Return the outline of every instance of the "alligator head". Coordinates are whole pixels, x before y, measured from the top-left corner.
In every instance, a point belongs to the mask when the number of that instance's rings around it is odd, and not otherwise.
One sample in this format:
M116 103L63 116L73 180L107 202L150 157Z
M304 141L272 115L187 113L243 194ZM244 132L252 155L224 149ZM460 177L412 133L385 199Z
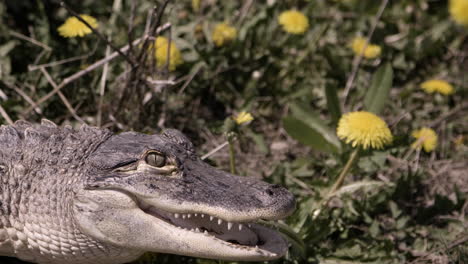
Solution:
M287 250L287 244L279 233L256 223L259 219L276 220L286 217L294 210L295 201L291 193L277 185L272 185L253 178L236 176L216 169L205 163L196 156L191 142L177 130L168 130L159 135L148 135L130 132L112 136L98 147L89 157L88 176L84 188L76 194L73 209L76 222L86 234L98 240L120 247L145 251L171 253L199 257L229 260L260 261L280 258Z

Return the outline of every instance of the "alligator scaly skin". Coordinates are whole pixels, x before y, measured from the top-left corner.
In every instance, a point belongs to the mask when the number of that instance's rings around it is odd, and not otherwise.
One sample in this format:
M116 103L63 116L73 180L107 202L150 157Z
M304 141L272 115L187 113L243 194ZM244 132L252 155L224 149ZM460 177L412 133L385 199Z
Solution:
M33 125L21 121L12 126L0 126L0 255L7 256L13 256L28 261L38 263L65 263L69 264L78 263L124 263L134 259L144 252L138 251L126 250L101 243L82 233L73 220L72 199L78 187L83 185L85 180L82 171L84 170L86 157L91 153L104 141L112 135L109 131L84 126L79 130L74 130L69 127L59 128L49 121L43 121L42 125ZM55 259L45 258L45 254L52 254Z

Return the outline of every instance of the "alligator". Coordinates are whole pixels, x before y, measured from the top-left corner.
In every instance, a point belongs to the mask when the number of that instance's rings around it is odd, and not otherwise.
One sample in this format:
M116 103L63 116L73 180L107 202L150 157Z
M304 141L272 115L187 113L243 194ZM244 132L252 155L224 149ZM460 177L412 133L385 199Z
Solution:
M11 125L1 125L0 133L0 256L15 257L32 263L103 264L127 263L135 260L146 252L157 252L223 260L242 261L265 261L280 258L287 252L288 244L279 232L258 223L262 220L270 221L283 219L292 213L295 207L294 196L284 188L252 177L236 176L215 168L204 162L197 156L193 144L179 130L169 129L153 135L131 132L115 134L108 130L87 126L75 130L70 126L58 126L49 120L43 120L39 125L20 120Z

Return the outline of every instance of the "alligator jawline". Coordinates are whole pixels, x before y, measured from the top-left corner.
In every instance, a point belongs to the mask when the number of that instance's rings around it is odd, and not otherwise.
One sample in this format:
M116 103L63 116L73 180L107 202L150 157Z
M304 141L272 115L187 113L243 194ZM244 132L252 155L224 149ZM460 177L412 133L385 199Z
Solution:
M250 251L255 250L258 254L265 255L272 257L279 257L285 254L288 246L279 233L261 225L254 223L243 223L229 222L211 215L200 213L173 213L145 204L143 207L140 203L140 209L146 213L163 221L175 227L188 232L192 232L198 235L204 235L225 243L232 247L243 249Z

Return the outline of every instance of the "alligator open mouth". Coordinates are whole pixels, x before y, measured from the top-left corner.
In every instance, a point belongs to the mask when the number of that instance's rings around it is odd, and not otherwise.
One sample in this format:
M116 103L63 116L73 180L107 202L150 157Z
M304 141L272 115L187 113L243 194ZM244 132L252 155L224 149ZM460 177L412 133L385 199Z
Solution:
M204 213L174 213L163 210L140 201L140 207L144 212L153 216L179 230L177 231L184 231L191 236L206 236L213 239L213 243L222 243L231 247L249 252L256 255L262 256L262 259L275 259L284 255L288 248L287 242L278 232L253 222L229 222L223 219Z

